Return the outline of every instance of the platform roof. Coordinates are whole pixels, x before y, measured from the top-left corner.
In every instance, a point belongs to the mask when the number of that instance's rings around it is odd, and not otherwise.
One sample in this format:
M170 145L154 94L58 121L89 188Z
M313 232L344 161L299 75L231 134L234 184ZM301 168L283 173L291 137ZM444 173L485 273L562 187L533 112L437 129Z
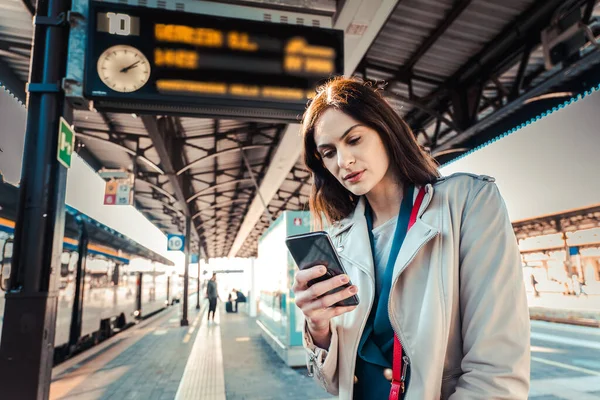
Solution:
M285 17L286 13L301 13L321 20L329 18L333 27L344 30L354 52L346 57L347 73L370 79L388 81L384 93L413 129L420 143L442 163L467 152L573 95L584 91L597 84L600 52L588 42L581 50L581 56L547 70L544 66L540 32L571 9L580 9L583 20L596 36L600 11L596 0L506 0L502 2L487 0L331 0L301 1L287 0L221 1L224 7L242 6L261 11L265 19L275 23L301 21ZM196 234L207 257L256 255L258 238L280 211L306 209L311 182L298 157L298 149L287 149L294 158L285 168L273 172L272 160L281 149L283 135L294 135L294 130L283 124L221 119L156 116L76 111L74 117L79 153L93 168L137 168L135 205L164 232L182 231L184 215L192 216ZM25 0L0 0L0 81L19 98L24 99L30 49L32 5ZM162 2L164 7L185 10L185 3ZM260 199L253 176L262 192L274 193ZM263 201L268 205L266 213L257 205Z

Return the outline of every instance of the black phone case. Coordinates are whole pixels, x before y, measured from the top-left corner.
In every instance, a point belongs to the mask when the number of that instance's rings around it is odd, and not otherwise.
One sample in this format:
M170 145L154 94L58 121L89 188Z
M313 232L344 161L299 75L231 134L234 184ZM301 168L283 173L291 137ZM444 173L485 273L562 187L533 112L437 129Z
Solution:
M327 273L308 282L309 287L316 283L324 281L332 277L346 273L340 260L327 233L322 231L290 236L284 241L299 269L302 270L318 265L323 265L327 267ZM358 296L354 295L333 305L336 306L353 306L359 304ZM351 286L351 282L348 283L332 290L322 295L323 296L337 292Z

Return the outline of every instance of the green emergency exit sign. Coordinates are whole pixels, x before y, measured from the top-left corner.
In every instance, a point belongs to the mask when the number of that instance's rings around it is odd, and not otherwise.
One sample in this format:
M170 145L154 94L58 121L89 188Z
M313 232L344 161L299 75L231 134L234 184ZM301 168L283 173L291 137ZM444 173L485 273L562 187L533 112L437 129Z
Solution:
M59 138L58 147L57 158L60 163L67 168L70 168L71 162L72 154L74 150L75 134L69 124L61 116L59 124Z

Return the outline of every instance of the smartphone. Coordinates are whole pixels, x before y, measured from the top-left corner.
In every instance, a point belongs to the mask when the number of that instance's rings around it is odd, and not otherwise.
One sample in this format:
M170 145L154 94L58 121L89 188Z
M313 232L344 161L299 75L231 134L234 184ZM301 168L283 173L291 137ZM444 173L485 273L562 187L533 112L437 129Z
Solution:
M338 255L328 234L322 231L303 234L288 236L285 242L292 256L301 271L302 270L318 265L324 265L327 269L327 273L308 282L309 287L316 283L324 281L338 275L346 274ZM337 303L333 306L354 306L359 304L358 295L354 295ZM353 284L349 282L322 295L323 296L337 292L349 287Z

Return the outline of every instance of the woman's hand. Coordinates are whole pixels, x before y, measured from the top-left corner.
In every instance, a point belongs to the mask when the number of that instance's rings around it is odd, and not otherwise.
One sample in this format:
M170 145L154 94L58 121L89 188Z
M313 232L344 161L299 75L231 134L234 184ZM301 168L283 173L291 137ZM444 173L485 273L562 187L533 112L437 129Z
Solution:
M313 285L308 288L308 282L316 278L323 276L327 271L326 267L319 265L298 272L295 277L295 281L292 290L295 295L295 303L302 311L306 319L308 328L315 344L319 347L326 349L329 347L331 335L330 328L330 320L334 317L345 313L354 310L357 306L331 307L335 304L358 293L358 288L354 285L339 291L339 292L320 297L331 290L346 284L350 281L348 275L339 275Z

